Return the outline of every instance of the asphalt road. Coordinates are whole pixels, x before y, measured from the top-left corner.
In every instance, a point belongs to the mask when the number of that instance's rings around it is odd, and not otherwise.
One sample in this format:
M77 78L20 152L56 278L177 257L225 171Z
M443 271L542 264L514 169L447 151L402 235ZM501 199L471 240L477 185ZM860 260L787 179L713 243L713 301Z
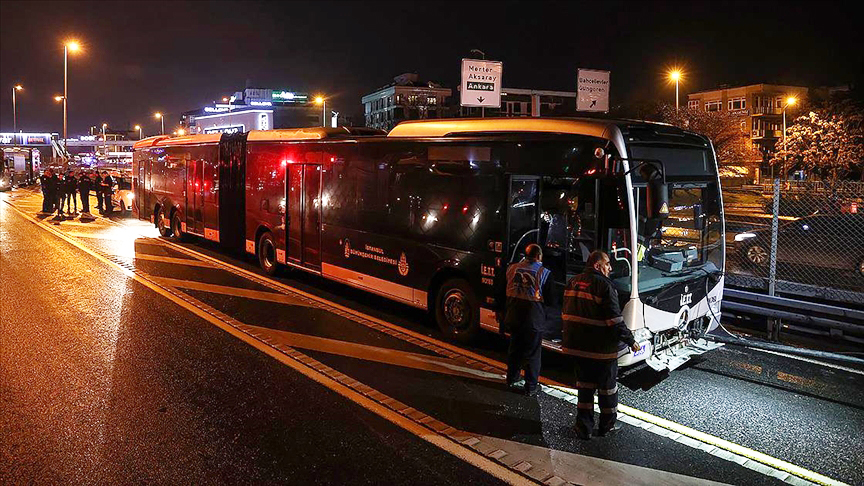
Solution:
M864 446L864 377L859 370L843 370L743 348L717 350L664 377L639 371L622 378L621 402L637 410L620 414L624 427L616 436L582 443L571 432L576 408L567 394L548 388L535 400L505 391L497 364L503 360L504 339L488 334L472 347L448 346L419 311L297 271L278 279L264 279L244 256L224 254L205 242L177 245L155 238L148 224L131 220L64 221L42 226L32 220L39 198L20 192L0 196L0 447L0 483L340 483L436 484L500 482L502 467L521 481L565 481L577 484L700 484L711 480L736 484L804 484L800 477L772 473L763 462L747 460L745 447L845 483L864 484L860 463ZM722 448L644 422L645 414L733 443ZM562 356L545 354L544 377L566 384L572 381L569 362ZM353 392L400 416L401 422L351 396ZM412 427L426 427L421 438ZM339 383L322 387L325 379Z

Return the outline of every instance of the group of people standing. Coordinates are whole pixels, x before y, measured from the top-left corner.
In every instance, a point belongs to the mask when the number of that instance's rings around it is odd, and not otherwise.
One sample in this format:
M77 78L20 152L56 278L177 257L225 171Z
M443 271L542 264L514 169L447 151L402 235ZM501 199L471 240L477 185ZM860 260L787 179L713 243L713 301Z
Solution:
M97 209L101 215L109 215L113 212L112 197L115 180L107 171L102 171L101 175L96 171L83 170L78 172L71 170L67 171L65 175L61 172L57 173L49 167L43 173L41 179L41 188L43 196L43 203L42 212L49 214L56 212L59 217L63 217L67 214L71 215L78 214L78 197L81 202L81 217L93 216L90 213L90 194L93 190L97 198Z
M612 268L609 256L601 251L594 251L587 259L584 271L570 279L566 286L562 308L563 334L562 347L575 358L578 399L575 432L580 439L590 439L592 435L604 436L617 429L617 385L618 357L630 351L637 353L641 348L623 321L617 291L609 277ZM510 265L507 271L507 306L502 328L510 332L511 340L508 355L507 385L512 388L530 395L536 394L539 387L542 342L547 310L555 306L551 272L542 265L542 248L532 243L526 249L526 255L523 261ZM598 395L600 413L598 429L594 430L594 393ZM524 371L524 385L519 383Z

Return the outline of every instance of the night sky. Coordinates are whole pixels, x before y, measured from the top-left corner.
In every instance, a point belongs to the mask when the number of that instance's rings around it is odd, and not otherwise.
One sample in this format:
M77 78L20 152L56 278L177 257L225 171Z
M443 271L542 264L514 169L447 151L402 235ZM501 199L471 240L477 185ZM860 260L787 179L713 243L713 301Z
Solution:
M20 82L26 89L19 93L18 128L27 131L62 131L62 108L52 97L63 92L62 40L72 37L82 42L85 52L69 57L69 133L71 137L103 122L120 129L142 123L146 135L159 131L154 111L166 113L166 131L175 125L181 112L197 108L243 88L249 82L255 87L288 89L328 95L328 105L362 122L360 96L391 82L394 75L410 71L454 89L458 85L460 61L472 48L485 51L487 58L504 61L503 86L574 91L577 67L611 70L613 106L662 98L674 103L674 89L662 79L665 68L679 63L687 71L681 94L726 84L774 83L813 86L860 83L864 64L861 19L849 2L579 2L555 3L467 2L241 2L2 2L0 8L0 130L12 131L11 87Z

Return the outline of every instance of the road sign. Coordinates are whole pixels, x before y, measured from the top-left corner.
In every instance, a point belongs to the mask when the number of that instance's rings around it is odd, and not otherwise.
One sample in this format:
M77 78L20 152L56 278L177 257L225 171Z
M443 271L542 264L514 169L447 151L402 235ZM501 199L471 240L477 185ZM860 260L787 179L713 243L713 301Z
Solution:
M583 69L579 68L577 77L578 81L577 86L577 111L604 112L609 112L609 83L610 71L604 71Z
M503 67L502 62L481 60L463 59L462 64L461 99L461 106L474 107L489 107L500 108L501 102L501 82Z

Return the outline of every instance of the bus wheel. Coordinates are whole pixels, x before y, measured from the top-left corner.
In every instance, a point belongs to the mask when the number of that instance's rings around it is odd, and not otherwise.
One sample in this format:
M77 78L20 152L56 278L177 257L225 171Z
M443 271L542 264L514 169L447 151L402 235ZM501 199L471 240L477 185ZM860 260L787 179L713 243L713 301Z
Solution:
M460 277L445 281L439 289L436 295L434 313L435 319L442 332L450 339L465 343L472 341L477 335L479 331L479 304L469 283Z
M276 259L276 252L272 234L269 232L264 232L260 237L258 241L257 249L259 264L266 274L270 276L275 276L279 269L279 265Z
M180 218L178 213L175 213L171 220L171 232L174 238L178 240L184 242L188 240L188 235L182 231L182 226Z
M171 228L165 224L164 211L163 209L160 209L156 216L157 227L161 236L166 237L171 237Z

